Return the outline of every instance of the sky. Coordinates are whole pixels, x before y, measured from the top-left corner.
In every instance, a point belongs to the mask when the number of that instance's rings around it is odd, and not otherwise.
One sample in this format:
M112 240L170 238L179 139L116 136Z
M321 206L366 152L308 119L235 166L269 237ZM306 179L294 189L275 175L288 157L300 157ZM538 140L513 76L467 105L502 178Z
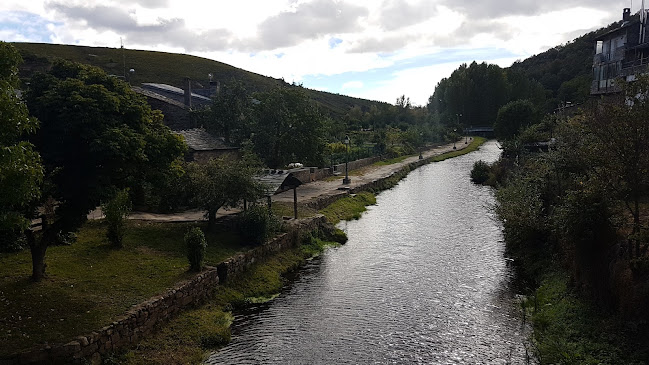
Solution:
M118 48L122 40L126 48L190 54L220 61L246 70L300 84L309 88L392 103L401 95L409 97L413 105L425 105L437 83L463 63L488 62L504 67L621 19L623 8L630 7L634 13L640 9L641 0L594 0L588 1L566 0L352 0L54 0L1 0L0 5L0 40L11 42L37 42Z

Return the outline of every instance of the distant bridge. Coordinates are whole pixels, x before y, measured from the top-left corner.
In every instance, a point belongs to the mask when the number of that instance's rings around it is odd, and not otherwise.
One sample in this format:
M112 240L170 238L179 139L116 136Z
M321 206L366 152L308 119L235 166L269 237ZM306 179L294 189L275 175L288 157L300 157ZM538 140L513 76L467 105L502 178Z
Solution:
M492 137L494 132L493 127L485 126L478 126L476 127L471 127L467 128L464 130L467 135L474 135L488 137Z

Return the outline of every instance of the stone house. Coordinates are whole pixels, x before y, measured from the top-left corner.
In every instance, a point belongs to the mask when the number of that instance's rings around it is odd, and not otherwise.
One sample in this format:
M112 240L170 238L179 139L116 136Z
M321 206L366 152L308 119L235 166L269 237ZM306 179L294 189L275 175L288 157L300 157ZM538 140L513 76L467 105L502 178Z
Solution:
M195 161L199 163L204 163L213 158L238 159L239 157L239 148L227 146L222 137L215 137L202 128L194 128L190 129L177 131L173 133L183 136L188 147L188 152L186 160L191 161Z

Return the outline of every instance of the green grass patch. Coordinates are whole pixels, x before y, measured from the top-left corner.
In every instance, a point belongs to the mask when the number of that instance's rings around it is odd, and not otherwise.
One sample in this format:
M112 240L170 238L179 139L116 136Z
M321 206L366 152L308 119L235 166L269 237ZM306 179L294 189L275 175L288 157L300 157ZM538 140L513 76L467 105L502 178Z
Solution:
M486 138L480 137L473 137L471 143L466 147L462 149L449 152L433 157L432 160L434 162L439 162L451 158L466 154L474 151L478 149L480 145L482 145L486 140Z
M566 274L556 272L546 277L533 295L527 298L523 305L526 315L530 317L533 325L532 348L540 364L644 364L648 356L646 344L634 344L634 338L645 338L627 332L618 318L602 313L577 294L570 286Z
M403 162L405 159L415 155L403 155L405 156L401 156L389 159L378 161L374 163L373 162L373 166L382 166L391 165L397 163Z
M296 270L309 258L319 254L327 247L338 244L307 234L299 247L276 254L252 266L249 270L215 289L215 296L209 303L199 308L185 312L160 329L155 335L140 342L136 349L114 356L117 362L133 365L156 364L180 364L199 363L205 360L206 351L216 349L228 343L230 339L231 311L248 305L274 299L285 284L284 274Z
M293 203L287 202L272 202L272 210L275 215L280 218L284 216L290 217L294 217L294 210ZM318 213L315 209L307 206L298 202L298 219L313 217Z
M102 327L112 322L113 318L124 313L129 307L166 290L182 280L190 278L193 274L188 272L189 265L186 257L183 237L191 224L168 224L129 221L123 249L112 249L105 238L106 224L95 221L87 224L78 232L77 241L71 245L49 247L46 257L48 277L40 283L34 283L29 280L31 272L31 259L28 251L0 255L0 354L4 355L45 343L60 343ZM243 250L246 246L232 233L225 231L207 233L208 244L205 263L213 265Z
M362 213L366 210L366 206L376 204L376 199L375 195L369 192L362 192L357 194L344 197L334 202L328 206L320 210L321 214L325 215L330 223L335 224L342 220L359 219Z

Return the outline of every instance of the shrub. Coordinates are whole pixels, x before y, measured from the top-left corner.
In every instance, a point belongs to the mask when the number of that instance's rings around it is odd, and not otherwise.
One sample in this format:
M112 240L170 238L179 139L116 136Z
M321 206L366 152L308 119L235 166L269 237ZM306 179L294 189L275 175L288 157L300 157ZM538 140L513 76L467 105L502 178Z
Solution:
M471 181L477 184L482 184L486 182L489 178L490 166L485 161L479 160L474 163L471 173Z
M108 224L107 237L112 246L119 248L121 248L123 239L126 229L126 219L131 212L132 206L127 189L118 192L111 200L101 205L102 211Z
M246 240L256 244L262 244L275 233L280 230L280 222L271 212L270 214L265 206L257 205L253 205L240 215L237 227L242 237Z
M189 261L191 271L201 271L203 264L206 249L207 245L205 237L203 232L199 227L194 227L186 233L184 238L187 249L187 257Z

